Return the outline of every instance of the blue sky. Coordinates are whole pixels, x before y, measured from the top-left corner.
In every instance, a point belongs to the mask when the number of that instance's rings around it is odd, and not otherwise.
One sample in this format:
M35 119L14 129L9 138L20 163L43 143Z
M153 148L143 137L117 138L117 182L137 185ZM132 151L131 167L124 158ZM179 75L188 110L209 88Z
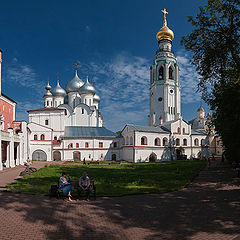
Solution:
M149 67L153 60L157 47L156 33L162 26L163 17L160 9L166 8L169 13L167 17L168 25L174 32L173 49L178 59L181 69L182 103L182 114L185 120L191 120L195 115L200 103L200 95L196 93L196 88L198 77L194 68L190 63L190 53L185 51L180 42L181 37L191 32L192 26L187 21L187 16L196 15L200 4L204 5L205 1L179 0L166 1L158 0L91 0L87 1L77 0L64 1L60 0L22 1L1 1L0 28L0 48L3 52L2 77L3 75L2 88L3 92L18 102L17 113L17 120L27 120L27 110L43 107L43 101L42 97L45 91L44 87L49 79L53 88L56 83L56 73L60 72L60 85L65 88L66 83L71 80L74 74L73 64L77 59L80 63L79 70L79 78L85 79L85 69L88 65L90 81L95 80L95 87L102 100L100 106L105 126L115 131L122 129L126 123L147 125L147 120L149 101L148 91L149 87Z

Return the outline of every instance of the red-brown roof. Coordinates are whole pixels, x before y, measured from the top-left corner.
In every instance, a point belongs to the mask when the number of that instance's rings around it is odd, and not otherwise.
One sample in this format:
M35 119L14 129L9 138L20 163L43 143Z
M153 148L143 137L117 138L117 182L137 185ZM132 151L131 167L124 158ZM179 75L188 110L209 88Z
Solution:
M64 109L52 107L50 107L48 108L45 107L43 108L33 110L29 110L26 112L40 111L60 111L58 110L62 111L61 110L67 111Z
M2 96L6 98L12 102L17 104L18 103L6 95L2 93L1 94Z

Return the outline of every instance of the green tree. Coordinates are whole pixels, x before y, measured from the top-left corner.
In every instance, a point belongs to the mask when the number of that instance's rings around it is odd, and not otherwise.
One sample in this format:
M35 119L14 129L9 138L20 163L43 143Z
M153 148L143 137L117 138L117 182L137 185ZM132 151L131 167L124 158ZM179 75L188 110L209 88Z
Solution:
M199 89L202 93L203 98L210 106L213 113L212 120L216 130L220 135L226 148L229 159L239 161L240 157L239 145L240 125L240 37L240 0L208 0L207 6L200 7L200 11L196 18L188 17L188 21L193 25L193 31L188 35L182 38L181 43L189 50L193 52L192 62L195 66L200 76Z

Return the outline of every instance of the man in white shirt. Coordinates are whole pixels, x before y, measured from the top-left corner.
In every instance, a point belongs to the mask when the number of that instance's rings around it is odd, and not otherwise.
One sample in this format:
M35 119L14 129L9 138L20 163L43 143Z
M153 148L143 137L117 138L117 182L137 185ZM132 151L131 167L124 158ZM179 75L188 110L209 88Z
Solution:
M89 197L91 190L90 183L90 179L85 171L81 177L80 177L79 181L79 185L78 190L79 198L81 197L81 193L84 191L86 191L86 200L89 201Z

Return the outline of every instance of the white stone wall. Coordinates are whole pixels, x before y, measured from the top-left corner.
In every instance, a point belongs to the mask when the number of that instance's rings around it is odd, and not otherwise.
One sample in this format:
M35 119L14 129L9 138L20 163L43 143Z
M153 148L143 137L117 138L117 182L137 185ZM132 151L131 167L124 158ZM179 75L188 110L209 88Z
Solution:
M80 139L82 138L78 139L64 139L63 142L63 146L62 150L63 156L62 156L64 160L73 160L73 153L76 151L80 152L80 158L82 161L85 157L85 160L91 160L93 159L94 161L99 160L111 160L112 158L112 153L116 154L117 158L118 161L120 157L119 149L117 148L113 148L113 139L95 138L88 138ZM99 147L99 143L103 143L103 147ZM88 143L88 148L86 148L85 143ZM72 148L71 146L72 143ZM56 149L58 148L53 148Z
M31 123L35 123L45 127L53 129L54 131L58 131L59 132L64 131L64 126L65 110L60 110L59 108L59 111L42 111L30 112L29 115L29 122ZM48 120L48 125L46 125L46 120Z

